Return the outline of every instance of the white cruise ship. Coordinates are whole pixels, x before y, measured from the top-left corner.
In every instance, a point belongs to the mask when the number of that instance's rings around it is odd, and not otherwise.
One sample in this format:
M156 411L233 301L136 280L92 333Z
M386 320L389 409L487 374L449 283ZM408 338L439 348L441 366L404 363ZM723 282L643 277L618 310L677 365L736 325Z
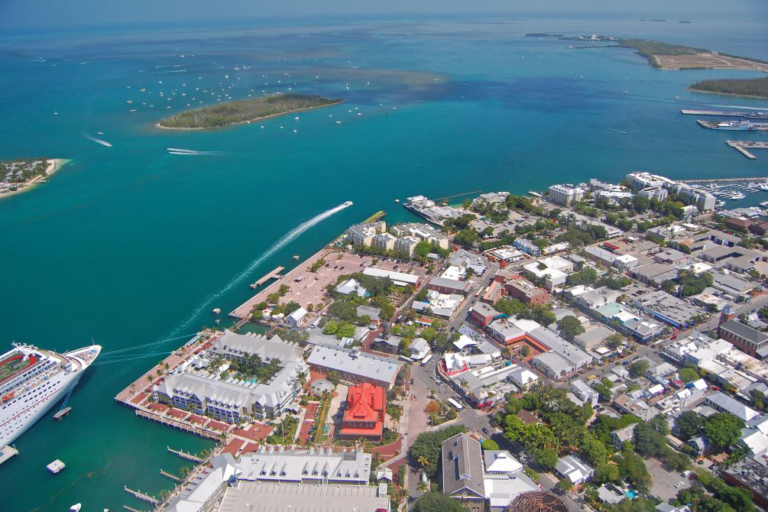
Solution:
M14 349L0 356L0 448L10 444L30 427L77 384L86 369L94 362L101 352L101 346L94 345L61 354L27 345L14 344Z

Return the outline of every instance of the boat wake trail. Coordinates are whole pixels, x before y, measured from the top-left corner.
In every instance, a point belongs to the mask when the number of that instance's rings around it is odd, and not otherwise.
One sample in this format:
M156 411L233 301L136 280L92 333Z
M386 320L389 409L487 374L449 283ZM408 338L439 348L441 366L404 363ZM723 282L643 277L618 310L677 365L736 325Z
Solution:
M298 237L309 229L326 219L352 205L348 202L326 211L301 224L287 233L270 247L267 251L254 260L242 271L231 280L220 290L207 296L197 308L193 312L188 319L181 324L166 337L170 337L174 336L184 329L188 327L195 319L199 315L215 301L243 282L246 278L266 260Z
M224 153L217 151L200 151L185 149L171 148L167 148L168 153L173 155L192 156L214 156L221 155Z
M106 141L92 136L85 132L82 132L82 135L87 139L107 147L112 147L112 144Z

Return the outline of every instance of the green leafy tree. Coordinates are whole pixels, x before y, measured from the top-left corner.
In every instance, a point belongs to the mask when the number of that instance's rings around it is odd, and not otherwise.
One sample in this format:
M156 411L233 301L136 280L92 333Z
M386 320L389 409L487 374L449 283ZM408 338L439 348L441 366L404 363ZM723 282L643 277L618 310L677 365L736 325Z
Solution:
M685 411L677 417L675 425L675 433L681 440L686 441L701 434L705 422L704 418L694 411Z
M326 375L326 379L330 382L335 386L338 386L340 382L340 378L337 372L335 371L331 371Z
M693 368L685 367L687 368L682 368L679 372L679 376L682 381L686 383L695 381L699 379L700 377L697 371Z
M482 445L482 449L485 450L499 450L499 446L496 442L491 439L487 439L483 441Z
M459 501L445 494L438 492L430 492L421 496L417 501L413 509L414 512L467 512L467 509L463 507Z
M339 327L338 323L332 320L326 324L324 328L323 333L329 335L334 335L338 333Z
M606 346L609 348L614 350L623 345L624 339L622 335L618 333L613 333L606 338Z
M599 484L603 484L611 482L619 482L621 478L618 466L613 464L602 464L596 467L594 477L595 481Z
M558 456L556 451L552 449L542 449L535 452L534 457L536 462L542 466L548 469L553 469L557 463L558 459Z
M573 341L576 336L585 332L585 331L580 321L574 315L569 315L564 317L557 322L560 329L560 333L567 341Z
M646 360L639 360L629 365L628 369L630 373L633 377L637 377L641 376L645 374L649 368L649 362Z
M707 419L704 428L706 436L709 441L716 449L723 450L729 449L741 436L741 430L744 425L742 420L730 414L724 413L717 413Z

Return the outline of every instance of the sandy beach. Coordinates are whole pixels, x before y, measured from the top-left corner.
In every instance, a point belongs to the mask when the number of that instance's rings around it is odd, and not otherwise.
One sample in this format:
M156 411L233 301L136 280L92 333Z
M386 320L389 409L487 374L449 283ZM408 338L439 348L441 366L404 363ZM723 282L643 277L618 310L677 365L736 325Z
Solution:
M45 176L38 175L25 183L19 184L17 189L13 191L8 191L0 194L0 199L10 197L33 189L37 185L42 183L66 165L71 160L65 159L48 159L49 164L45 172Z

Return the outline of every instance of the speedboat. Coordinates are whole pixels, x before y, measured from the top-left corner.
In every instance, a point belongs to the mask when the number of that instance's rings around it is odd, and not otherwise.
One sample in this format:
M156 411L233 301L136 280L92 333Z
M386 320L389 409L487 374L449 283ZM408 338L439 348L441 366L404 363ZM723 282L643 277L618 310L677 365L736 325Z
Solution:
M76 503L78 504L73 505L69 508L69 512L78 512L80 511L82 507L81 503Z

